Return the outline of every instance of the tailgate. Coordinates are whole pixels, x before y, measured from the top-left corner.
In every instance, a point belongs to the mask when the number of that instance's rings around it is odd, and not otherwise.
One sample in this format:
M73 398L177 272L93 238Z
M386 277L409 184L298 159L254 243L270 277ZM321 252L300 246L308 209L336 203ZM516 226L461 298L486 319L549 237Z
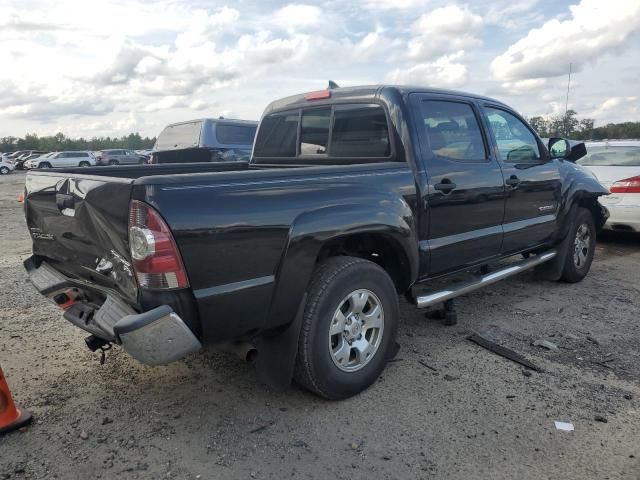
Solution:
M59 172L30 172L26 179L25 214L27 223L33 242L33 252L35 257L42 260L72 279L88 284L94 288L115 291L132 302L136 301L137 287L130 259L128 243L128 216L133 180L127 178L105 177Z

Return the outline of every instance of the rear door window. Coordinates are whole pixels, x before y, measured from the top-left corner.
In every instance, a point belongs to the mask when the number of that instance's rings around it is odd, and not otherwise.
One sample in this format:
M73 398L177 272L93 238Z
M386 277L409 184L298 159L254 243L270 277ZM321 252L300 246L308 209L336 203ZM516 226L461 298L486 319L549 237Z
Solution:
M297 154L297 135L299 120L299 112L297 111L282 112L266 116L261 123L254 149L254 155L257 157L295 157Z
M487 155L480 127L474 111L470 104L452 101L434 100L426 100L421 103L425 131L431 150L434 155L452 160L470 162L487 160Z
M154 148L157 151L162 151L194 147L198 145L200 141L200 137L202 121L196 121L180 124L167 126L161 133L156 141Z
M331 107L315 108L317 109L303 110L302 115L300 137L300 155L316 155L321 154L326 155L329 141L329 133L331 118Z
M249 146L253 144L257 126L251 126L227 124L218 123L215 128L216 139L220 144L235 145L245 145Z

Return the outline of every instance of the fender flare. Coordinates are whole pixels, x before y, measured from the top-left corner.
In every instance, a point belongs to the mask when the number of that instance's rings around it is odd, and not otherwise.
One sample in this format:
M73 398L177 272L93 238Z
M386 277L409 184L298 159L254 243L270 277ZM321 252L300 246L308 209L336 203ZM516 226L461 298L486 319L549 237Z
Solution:
M273 297L261 337L256 342L259 353L257 367L260 380L277 388L286 388L291 382L297 351L299 334L306 303L307 288L311 281L319 253L326 242L351 235L362 233L374 233L387 236L401 247L409 262L411 281L418 277L418 244L413 213L405 201L398 197L384 196L376 202L334 205L303 213L295 219L289 233L289 238L277 271Z

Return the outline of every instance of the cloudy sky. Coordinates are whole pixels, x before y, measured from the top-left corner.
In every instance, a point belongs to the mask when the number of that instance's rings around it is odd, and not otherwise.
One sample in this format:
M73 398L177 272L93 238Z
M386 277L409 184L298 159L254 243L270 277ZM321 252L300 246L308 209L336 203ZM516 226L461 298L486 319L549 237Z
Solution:
M213 115L257 120L268 101L295 93L324 88L329 78L342 85L404 83L459 89L492 96L510 104L526 115L551 115L564 110L568 65L574 69L569 107L596 119L596 124L640 119L640 0L471 0L459 3L436 0L329 0L305 3L266 1L145 0L77 1L0 0L0 137L31 132L44 135L61 131L71 136L117 135L136 131L153 137L169 122Z

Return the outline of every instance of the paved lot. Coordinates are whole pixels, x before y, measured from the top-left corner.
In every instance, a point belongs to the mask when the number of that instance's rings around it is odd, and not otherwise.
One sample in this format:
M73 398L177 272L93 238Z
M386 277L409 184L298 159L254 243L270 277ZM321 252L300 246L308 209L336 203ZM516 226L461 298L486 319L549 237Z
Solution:
M281 479L285 478L390 479L450 478L457 479L570 479L640 478L640 237L609 235L600 242L591 274L578 286L537 281L528 273L460 299L458 326L448 328L405 305L399 339L401 351L372 389L339 404L323 401L294 386L287 392L276 392L258 384L252 367L226 355L207 351L166 367L144 367L114 347L104 364L82 344L85 335L65 322L57 309L38 295L27 281L20 262L30 254L30 243L19 203L15 202L25 175L18 173L0 179L0 361L17 400L31 409L37 420L28 430L0 438L0 479L69 478L124 478ZM480 332L521 353L546 371L526 376L520 366L466 341L470 332ZM556 353L530 344L537 339L548 339L560 347ZM554 420L574 422L575 432L556 431Z

